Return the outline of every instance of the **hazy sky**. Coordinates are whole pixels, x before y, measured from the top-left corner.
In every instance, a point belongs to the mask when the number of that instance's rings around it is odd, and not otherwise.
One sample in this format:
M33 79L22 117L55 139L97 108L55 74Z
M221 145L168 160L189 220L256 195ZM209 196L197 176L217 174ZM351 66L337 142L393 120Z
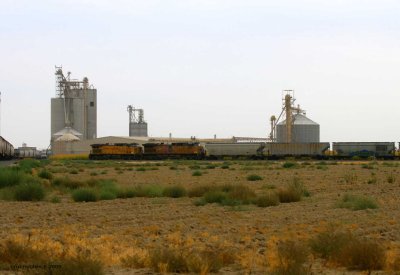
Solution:
M26 141L30 146L47 147L50 139L50 98L55 96L54 65L62 65L65 71L71 71L73 78L87 77L98 90L98 136L128 136L128 104L144 108L150 136L167 136L170 132L176 137L196 137L266 136L269 131L269 117L281 111L281 90L294 88L298 102L306 110L309 117L321 125L321 141L399 141L400 99L400 0L304 0L256 1L216 0L212 1L170 0L109 0L0 0L0 89L2 93L1 134L17 147Z

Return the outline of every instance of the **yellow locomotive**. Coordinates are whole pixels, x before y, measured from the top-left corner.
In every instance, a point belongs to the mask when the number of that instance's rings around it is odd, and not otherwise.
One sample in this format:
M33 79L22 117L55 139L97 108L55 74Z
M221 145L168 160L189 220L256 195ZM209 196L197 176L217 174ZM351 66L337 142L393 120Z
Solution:
M95 144L91 145L92 149L89 156L90 159L95 159L99 160L100 159L141 159L143 152L143 147L136 143L122 143L112 144L106 143L108 144Z

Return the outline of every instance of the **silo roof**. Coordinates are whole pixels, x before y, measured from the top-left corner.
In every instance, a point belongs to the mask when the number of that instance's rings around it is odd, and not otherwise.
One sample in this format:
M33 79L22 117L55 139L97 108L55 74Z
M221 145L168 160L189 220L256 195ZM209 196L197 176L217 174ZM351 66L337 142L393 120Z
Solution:
M78 137L70 133L67 133L57 138L56 141L76 141L81 140Z
M319 124L306 117L305 115L301 114L296 114L293 116L294 120L293 124L296 125L319 125ZM286 120L283 121L279 123L277 124L279 125L284 125L286 124Z
M61 130L55 133L54 136L62 136L66 134L71 134L75 136L82 136L82 134L74 129L70 127L66 127Z

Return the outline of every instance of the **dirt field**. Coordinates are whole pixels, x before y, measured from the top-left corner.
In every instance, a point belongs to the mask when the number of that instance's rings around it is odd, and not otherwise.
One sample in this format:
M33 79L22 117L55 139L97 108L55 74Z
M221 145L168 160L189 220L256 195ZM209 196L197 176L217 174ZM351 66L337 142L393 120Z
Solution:
M373 241L385 248L385 264L373 274L391 274L400 266L400 163L392 161L341 162L337 163L308 161L298 162L294 167L284 168L282 162L248 161L212 162L152 162L148 163L132 162L105 162L53 161L45 167L56 177L67 177L73 180L84 181L91 178L115 180L118 186L125 187L150 184L166 186L181 185L187 190L202 185L247 185L258 195L279 190L294 181L300 182L307 192L298 202L282 203L276 206L260 207L253 204L237 204L230 206L213 203L196 206L195 202L200 199L184 196L179 198L159 197L149 198L139 197L88 202L73 202L70 191L60 188L53 188L51 183L47 180L48 192L45 201L25 202L0 200L0 240L10 240L22 244L28 243L33 249L57 255L86 255L101 262L105 266L104 273L117 274L149 274L167 269L167 267L152 268L152 252L157 251L177 251L183 255L190 255L194 251L201 251L199 258L209 257L202 252L208 251L211 256L221 259L220 274L263 274L276 271L284 257L278 252L279 242L290 240L308 247L309 240L332 227L348 232L358 237ZM307 248L306 259L302 270L316 274L362 274L361 270L350 270L334 261L323 259ZM355 210L337 207L345 194L364 195L376 202L378 209ZM250 175L259 175L262 180L250 181L246 178ZM207 268L198 267L199 273L208 273ZM193 171L201 171L201 176L193 176ZM61 202L50 202L55 197L59 198ZM41 168L35 168L33 174L38 173ZM195 264L203 266L200 259ZM138 167L144 167L143 171L138 171Z

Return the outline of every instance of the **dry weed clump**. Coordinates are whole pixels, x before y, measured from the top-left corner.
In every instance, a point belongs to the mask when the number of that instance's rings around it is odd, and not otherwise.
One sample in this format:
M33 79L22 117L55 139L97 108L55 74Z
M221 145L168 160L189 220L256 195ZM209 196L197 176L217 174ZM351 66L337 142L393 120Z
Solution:
M358 237L355 236L349 232L338 230L331 226L327 230L320 233L310 240L310 246L313 252L318 256L330 261L346 267L351 270L362 270L366 271L381 270L384 266L386 259L384 247L376 241Z
M34 247L29 241L24 244L9 240L8 240L0 245L0 262L6 270L19 271L20 267L22 271L26 271L23 266L26 265L30 265L41 266L41 270L45 274L79 274L96 275L103 274L103 265L100 261L92 259L86 255L81 254L74 257L66 257L63 255L54 256L46 251L37 250L32 247Z
M264 207L275 206L279 205L279 196L274 191L270 191L258 197L255 201L255 205L256 205L259 207Z
M289 240L279 241L276 248L276 256L278 261L276 265L272 269L272 274L282 275L309 274L309 268L305 265L307 261L309 253L308 247L299 241Z
M300 201L302 197L304 192L304 188L300 181L294 180L294 181L286 185L285 187L278 190L279 201L282 203L287 203Z
M335 205L339 208L345 208L350 209L355 211L360 210L370 209L374 209L378 208L378 205L373 198L361 195L345 194L341 200Z

